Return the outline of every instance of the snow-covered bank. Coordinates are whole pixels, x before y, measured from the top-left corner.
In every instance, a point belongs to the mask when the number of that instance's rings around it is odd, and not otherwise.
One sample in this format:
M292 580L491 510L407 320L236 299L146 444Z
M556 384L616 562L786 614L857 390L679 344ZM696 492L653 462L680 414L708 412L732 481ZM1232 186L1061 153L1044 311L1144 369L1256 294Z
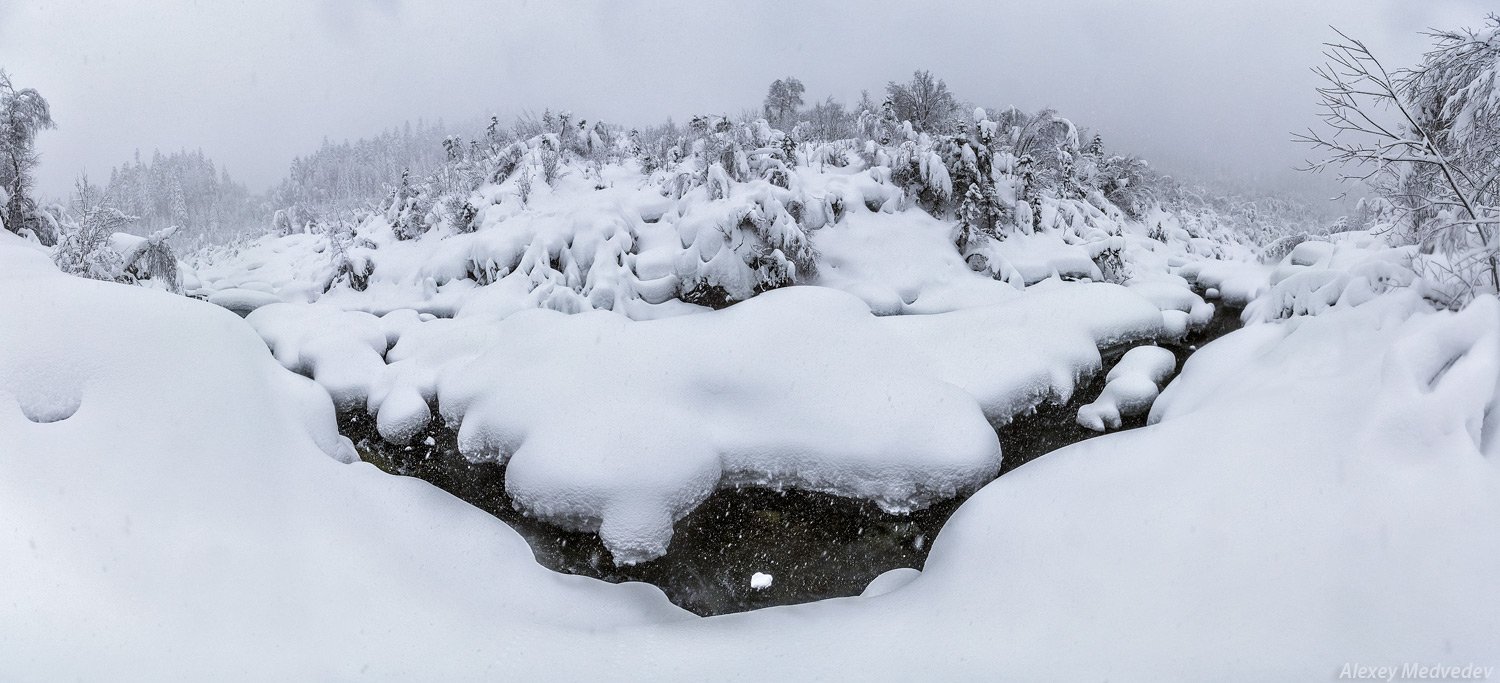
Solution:
M1500 562L1500 477L1493 411L1500 368L1500 303L1486 298L1460 314L1432 312L1405 292L1356 308L1234 332L1197 354L1157 403L1154 426L1101 437L1058 451L990 484L963 505L940 533L921 577L876 599L855 598L734 615L658 630L634 642L673 678L710 665L739 678L791 677L1274 680L1335 678L1345 662L1441 662L1500 666L1500 583L1493 570Z
M333 404L318 386L277 366L244 321L220 308L161 292L64 276L41 254L5 232L0 237L0 455L0 676L10 680L160 678L351 678L364 672L384 678L440 677L445 672L547 671L542 653L567 648L557 629L589 629L688 617L645 584L615 585L552 573L536 565L525 542L504 524L419 480L391 477L366 464L340 465L351 447L335 430ZM506 663L522 649L539 655L522 670Z
M508 462L506 489L524 511L570 528L599 532L619 563L645 560L665 553L674 523L722 485L792 487L872 500L889 510L907 510L975 489L999 473L1001 455L993 428L1045 401L1067 401L1079 380L1099 371L1099 347L1164 336L1164 312L1134 291L1113 284L1057 284L1007 296L1006 302L932 315L877 317L856 297L826 288L800 287L770 292L725 310L653 321L634 321L605 311L568 315L550 311L525 311L503 318L476 316L422 321L412 310L379 318L323 305L278 304L261 308L249 317L288 368L306 372L327 388L344 409L365 401L387 439L401 444L430 423L434 404L448 424L460 429L460 447L470 459Z

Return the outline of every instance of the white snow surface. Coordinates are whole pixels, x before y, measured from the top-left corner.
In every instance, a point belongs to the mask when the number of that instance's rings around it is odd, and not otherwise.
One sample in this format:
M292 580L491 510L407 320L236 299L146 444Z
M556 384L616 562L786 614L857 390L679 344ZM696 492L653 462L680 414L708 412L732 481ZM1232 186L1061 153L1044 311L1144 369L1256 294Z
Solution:
M1459 313L1433 312L1413 291L1397 290L1234 332L1197 352L1152 408L1151 426L1067 446L991 483L963 504L935 540L924 570L875 581L868 596L698 620L670 607L655 589L552 574L535 565L524 542L501 523L420 481L334 461L349 445L333 432L331 399L273 363L245 322L222 310L160 292L62 277L36 249L0 232L0 390L0 638L0 678L468 679L621 677L663 680L821 678L1309 680L1335 677L1345 662L1425 662L1499 666L1500 567L1500 408L1500 301L1484 296ZM493 339L569 324L597 333L604 377L619 376L629 358L608 352L652 337L651 325L539 313L486 323L406 317L386 366L419 375L421 359L465 358L482 369ZM979 307L936 316L860 317L870 337L884 345L933 339L965 319L1056 320L1062 298L1022 316L1023 307ZM1117 287L1059 285L1110 311ZM971 411L985 404L986 369L961 386ZM729 311L680 319L704 327L751 316ZM818 291L816 304L853 316L850 299ZM720 343L719 354L774 354ZM959 366L934 364L940 377L963 378ZM887 376L924 384L915 368ZM787 393L773 368L765 390ZM1015 301L1035 301L1052 291L1042 286ZM1045 340L1023 350L1046 356Z
M1415 247L1390 248L1382 237L1365 231L1353 231L1311 238L1297 245L1274 265L1235 260L1191 261L1178 268L1177 274L1231 306L1245 309L1242 318L1247 321L1272 320L1304 315L1315 315L1340 304L1356 306L1392 289L1413 286L1420 293L1437 285L1419 280L1410 267Z
M1460 314L1432 313L1410 293L1396 293L1359 307L1234 332L1197 353L1156 404L1153 426L1099 437L1053 452L986 486L960 507L938 536L923 571L903 586L877 597L833 600L652 629L628 643L671 667L659 675L676 679L714 665L715 675L731 678L907 678L1057 680L1319 680L1336 678L1345 662L1435 662L1500 667L1500 585L1493 573L1500 560L1500 453L1495 406L1500 364L1500 302L1487 297ZM761 645L753 651L736 646L747 638Z
M883 168L834 149L848 164L799 163L784 187L723 179L673 193L633 164L575 167L522 202L511 179L477 189L474 233L443 225L405 242L378 216L347 233L270 236L198 259L185 287L225 309L151 291L60 276L40 248L0 231L0 236L0 678L484 679L805 679L1300 680L1334 678L1345 662L1499 663L1500 472L1500 302L1485 296L1458 313L1432 311L1403 251L1366 232L1310 237L1268 264L1193 218L1153 208L1137 222L1097 199L1017 203L1017 232L962 257L950 223L913 208ZM385 440L406 444L439 416L457 427L466 457L507 461L507 489L524 511L564 526L598 531L619 562L661 555L679 518L722 485L798 487L872 500L901 511L981 486L937 536L923 571L895 570L873 580L862 597L699 620L668 605L659 590L547 573L509 527L423 482L377 472L334 430L335 409L369 411ZM1100 365L1101 346L1179 339L1209 323L1215 310L1192 286L1251 324L1198 351L1150 407L1149 426L1062 448L992 483L1002 457L993 428L1045 401L1065 401ZM744 299L758 282L740 224L747 218L780 237L803 237L820 254L818 272L719 312L680 299L695 282ZM1162 352L1141 349L1113 372L1089 422L1146 406L1169 370ZM952 187L928 150L919 161L927 184ZM356 291L338 264L372 265L366 288Z
M645 584L613 585L543 570L519 535L491 516L419 480L389 476L366 464L343 465L333 459L353 460L352 446L337 434L329 396L310 381L279 368L243 320L218 307L158 291L67 277L9 233L0 237L0 388L0 679L17 680L429 678L506 676L513 654L566 650L567 632L688 618ZM546 671L539 660L525 670Z

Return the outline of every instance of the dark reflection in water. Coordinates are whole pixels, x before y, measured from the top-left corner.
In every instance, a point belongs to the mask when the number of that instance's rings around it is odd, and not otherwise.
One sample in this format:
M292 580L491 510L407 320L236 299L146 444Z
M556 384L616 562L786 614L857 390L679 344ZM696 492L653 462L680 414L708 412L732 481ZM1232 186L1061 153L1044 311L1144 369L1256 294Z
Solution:
M866 502L817 493L746 488L720 490L677 524L667 556L634 566L616 566L596 534L565 531L517 512L503 487L505 467L494 463L470 463L457 452L454 432L436 425L414 440L414 446L398 447L384 442L375 431L373 419L362 415L343 415L340 429L354 441L364 459L390 473L421 478L507 522L527 540L540 564L556 571L589 576L612 582L643 581L659 586L675 604L703 616L859 594L872 579L888 570L903 567L922 568L932 539L968 494L908 515L889 514ZM1045 404L998 430L1004 454L1002 475L1044 454L1098 434L1075 425L1076 411L1101 393L1106 373L1127 349L1122 347L1104 353L1104 371L1082 385L1066 405ZM1176 346L1167 345L1178 356L1178 369L1193 349L1238 327L1238 310L1224 309L1208 328ZM750 579L757 572L772 575L770 587L754 589ZM1145 417L1125 421L1124 428L1143 426Z

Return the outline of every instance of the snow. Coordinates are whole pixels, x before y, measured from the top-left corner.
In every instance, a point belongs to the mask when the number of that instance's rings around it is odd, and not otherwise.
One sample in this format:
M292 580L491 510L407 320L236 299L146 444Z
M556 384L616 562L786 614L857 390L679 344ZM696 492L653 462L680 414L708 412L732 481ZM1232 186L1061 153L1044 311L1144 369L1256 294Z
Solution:
M1247 307L1245 316L1250 319L1268 320L1304 315L1314 315L1340 304L1355 306L1391 289L1408 287L1417 280L1409 264L1415 250L1410 248L1392 249L1370 239L1367 233L1348 233L1330 236L1330 241L1306 241L1296 246L1269 275L1267 291Z
M872 598L887 594L905 586L922 574L918 569L907 567L901 567L884 572L871 581L861 593L859 597Z
M276 359L287 369L308 375L327 390L338 409L346 411L365 405L371 378L379 375L385 368L384 356L390 336L399 336L400 326L386 326L381 319L365 312L347 311L327 306L276 303L259 307L246 316L246 320L274 350Z
M1098 281L1103 278L1085 246L1067 243L1060 235L1051 233L1027 234L1014 235L996 244L986 253L997 272L1004 273L1015 272L1025 284L1033 284L1049 278L1081 279L1090 278Z
M993 428L1045 401L1066 401L1079 381L1100 369L1100 347L1157 337L1163 332L1162 312L1128 289L1111 284L1059 284L989 305L930 315L877 317L856 297L827 288L797 287L772 291L722 311L638 322L604 311L567 315L532 308L501 318L477 316L409 323L379 365L384 341L370 315L321 306L268 307L250 317L287 368L309 374L327 387L345 410L363 396L383 438L404 444L432 421L435 406L446 423L459 429L459 446L466 458L507 463L506 488L520 510L565 527L598 532L618 563L641 562L665 553L675 523L720 486L751 485L812 490L871 500L888 510L906 512L978 487L997 474L1002 458ZM310 352L300 330L319 342Z
M648 628L625 645L670 660L682 674L712 665L716 676L732 678L990 678L1095 680L1225 679L1298 680L1333 678L1345 662L1411 661L1500 666L1493 635L1500 631L1500 586L1492 570L1500 560L1500 536L1489 532L1500 513L1500 473L1485 417L1494 402L1500 360L1500 303L1488 298L1460 314L1432 313L1408 291L1296 321L1251 326L1205 346L1156 402L1153 426L1094 438L1054 452L986 486L960 507L938 536L922 573L876 598L852 598L709 619L690 627ZM736 646L747 638L778 654L772 659ZM1457 361L1434 382L1432 372Z
M1179 270L1179 274L1205 289L1211 299L1217 299L1232 307L1241 308L1256 298L1268 288L1268 282L1272 268L1261 264L1236 261L1199 261L1184 266Z
M602 674L663 678L884 677L1125 679L1206 678L1304 679L1329 676L1345 661L1431 661L1497 664L1492 635L1500 630L1500 538L1486 531L1500 515L1493 405L1500 368L1500 302L1485 297L1460 313L1432 313L1414 292L1391 291L1368 302L1236 331L1195 354L1154 405L1151 426L1068 446L987 485L958 510L936 539L924 571L900 570L873 581L866 596L697 620L669 607L655 589L552 574L535 565L524 542L502 524L424 483L329 459L332 401L274 363L247 324L227 312L163 293L51 275L45 257L8 245L0 251L8 297L0 302L0 335L24 330L39 343L0 343L0 405L35 405L37 386L77 398L74 415L46 425L0 407L0 480L7 580L0 584L0 630L16 654L0 663L6 677L111 677L121 671L175 678L220 675L227 665L244 677L486 677L497 673L569 678ZM612 359L610 336L650 335L651 327L740 315L737 307L715 314L636 324L607 314L517 314L509 322L520 327L571 324L606 336L590 350ZM854 316L854 300L820 291L808 317ZM431 320L402 335L393 353L427 326L457 326L461 321ZM748 344L714 349L730 356L774 352ZM1098 299L1125 288L1066 285ZM861 311L866 329L912 318L877 318ZM1044 307L1033 314L1045 320L1066 308Z
M6 643L0 674L5 679L216 678L417 678L463 670L471 677L523 650L542 658L562 632L689 618L651 586L615 585L552 573L536 565L525 542L503 523L421 481L387 475L366 464L339 464L353 455L348 441L336 433L329 396L309 381L279 368L244 321L218 307L158 291L66 277L10 234L0 234L0 347L0 571L0 640Z
M1096 400L1080 408L1077 414L1077 424L1091 430L1101 432L1107 429L1118 429L1123 419L1143 415L1149 410L1161 387L1176 368L1176 357L1170 350L1154 346L1141 346L1128 350L1106 376L1106 385Z
M896 214L855 212L840 223L824 227L814 234L814 241L823 258L816 284L846 291L860 298L878 315L930 313L1004 301L1018 292L1013 286L985 277L977 277L951 243L951 225L920 212Z
M1036 287L1005 305L969 308L942 314L885 318L883 324L928 354L930 365L941 379L962 388L978 401L987 419L1000 425L1046 401L1067 402L1081 380L1093 375L1102 365L1098 348L1157 338L1163 331L1161 311L1125 287L1101 283L1087 284L1054 283L1053 287Z
M719 487L737 485L799 488L870 500L891 511L909 511L976 488L997 475L1001 454L992 428L1047 401L1064 401L1100 367L1100 347L1183 336L1212 312L1179 276L1144 273L1129 286L1047 280L1025 290L974 272L953 247L947 224L919 211L871 211L861 201L840 223L822 226L813 239L826 258L813 287L780 288L718 312L670 298L678 285L658 296L639 289L641 282L688 277L673 262L686 234L699 260L715 219L704 207L731 214L774 202L765 188L730 200L650 201L628 188L588 191L578 205L558 203L559 190L534 197L526 210L499 203L488 220L505 222L472 233L387 242L368 257L378 262L366 291L336 288L313 303L263 303L247 317L284 367L318 381L340 411L367 410L384 440L405 445L439 417L456 429L466 458L507 463L506 488L520 510L563 527L599 533L617 563L657 558L669 545L673 525ZM802 179L828 196L880 195L869 175L808 175ZM1049 263L1089 258L1088 246L1070 246L1055 234L1037 234L1028 242L1033 253L1059 252ZM304 249L321 243L304 235L261 241L242 253ZM478 269L494 280L481 287L459 275ZM226 281L224 270L206 265L204 278ZM292 272L270 260L255 269Z
M1317 679L1348 661L1498 662L1500 535L1499 300L1483 296L1460 312L1435 312L1423 298L1446 300L1408 264L1413 254L1365 231L1286 240L1262 262L1207 217L1150 207L1135 221L1100 196L1020 202L1005 176L994 180L1016 230L959 249L952 220L931 217L890 176L909 160L926 189L951 195L955 181L929 137L904 129L898 145L807 149L777 184L747 171L780 160L739 147L699 172L691 159L646 175L636 161L570 167L550 183L536 175L545 140L517 142L522 170L473 191L475 221L408 236L411 215L377 215L354 226L262 238L200 254L184 284L197 300L59 275L44 250L1 232L0 239L0 597L0 678L231 677L251 678L714 678ZM658 589L549 573L505 524L423 482L376 471L336 429L335 414L364 410L387 442L407 445L441 418L468 459L505 463L506 492L522 512L564 528L596 532L617 564L651 561L670 547L674 525L720 487L798 488L866 500L897 514L974 490L935 539L924 567L882 573L857 597L701 620L670 606ZM1132 345L1076 419L1099 432L1146 413L1148 426L1067 446L996 480L1003 456L995 429L1045 402L1067 402L1102 366L1101 349ZM1246 327L1198 350L1169 385L1177 359L1160 346L1207 327L1218 305L1242 308ZM769 591L775 577L755 571L749 587ZM780 144L761 125L755 144Z
M263 306L281 302L280 298L274 294L251 289L237 288L229 288L216 291L206 297L208 302L222 307L244 316Z
M271 236L205 252L196 258L198 297L245 290L265 292L287 302L318 302L379 315L403 308L444 317L501 316L536 307L563 311L610 310L636 320L702 313L688 295L697 288L719 288L730 301L744 300L760 289L790 283L771 274L785 271L791 283L829 287L853 293L879 315L936 313L1001 302L1027 286L1050 280L1124 281L1124 276L1102 272L1096 261L1107 250L1119 252L1133 276L1165 277L1169 259L1249 258L1242 244L1196 237L1179 215L1157 209L1140 221L1129 221L1103 199L1038 199L1039 224L961 252L954 245L953 223L916 207L892 177L890 152L928 169L921 176L938 192L951 191L951 181L926 136L915 136L906 144L867 151L873 163L839 144L802 152L805 161L787 169L785 186L723 167L698 186L700 172L692 158L647 175L634 160L593 165L568 161L567 172L549 183L535 176L532 162L504 182L484 184L464 199L477 207L472 231L442 223L412 239L397 239L391 216L374 215L341 237L328 231ZM345 262L368 265L368 281L355 288L338 273ZM539 138L517 144L529 160L550 142ZM753 166L773 163L759 150L735 163ZM1163 241L1146 236L1148 221L1171 235ZM522 203L516 183L530 177L533 189Z
M459 426L459 448L469 459L507 462L506 488L520 509L560 525L598 532L617 562L637 562L664 554L675 522L721 485L744 484L801 488L869 499L890 510L912 509L977 487L997 474L1001 458L997 438L974 398L928 371L922 351L906 344L854 297L827 289L794 288L770 292L720 312L638 323L604 312L571 315L529 310L494 323L493 343L472 359L439 371L438 404L447 423Z

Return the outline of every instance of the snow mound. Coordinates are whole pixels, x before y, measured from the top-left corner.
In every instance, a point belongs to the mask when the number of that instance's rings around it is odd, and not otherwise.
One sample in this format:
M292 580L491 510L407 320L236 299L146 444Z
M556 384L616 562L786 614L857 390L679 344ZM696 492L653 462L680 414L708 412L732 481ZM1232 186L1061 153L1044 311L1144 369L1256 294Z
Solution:
M258 308L283 301L280 297L274 294L253 289L235 288L228 288L213 292L206 298L208 302L230 310L242 316L246 316Z
M0 546L5 581L0 581L0 677L18 680L136 676L159 679L251 678L406 679L468 671L466 678L524 654L538 659L523 670L544 671L545 651L595 629L689 618L650 586L611 584L551 573L536 564L526 543L503 523L419 480L387 475L366 464L340 465L327 456L350 459L353 448L336 431L330 399L316 385L277 366L248 325L222 308L163 292L63 276L8 234L0 234L0 347ZM61 421L39 424L28 417L52 405L35 392L53 385L77 403L75 412Z
M390 337L399 335L389 330L380 318L364 312L346 311L329 306L277 303L260 307L246 316L246 321L257 331L272 350L277 360L288 370L309 376L328 391L338 409L343 411L365 407L371 382L385 370L384 356Z
M1176 273L1204 290L1209 297L1220 299L1227 305L1245 309L1242 317L1246 322L1274 320L1298 316L1319 314L1337 306L1358 306L1390 290L1420 284L1419 290L1428 291L1438 286L1432 282L1423 282L1412 269L1413 247L1392 248L1379 236L1366 231L1351 231L1298 242L1276 263L1271 265L1238 261L1198 261L1182 265Z
M861 593L859 597L870 598L887 594L907 585L920 576L921 571L911 567L901 567L884 572L871 581Z
M1391 249L1365 233L1346 233L1330 236L1330 241L1311 240L1300 243L1290 251L1268 278L1269 289L1247 307L1244 315L1247 320L1272 320L1304 315L1317 315L1335 306L1358 306L1391 289L1412 285L1418 277L1409 264L1415 251L1411 248Z
M545 311L520 312L496 323L494 343L468 362L450 366L439 376L438 397L443 417L459 428L459 448L468 458L507 461L506 486L519 508L571 528L598 532L618 563L638 562L664 554L675 522L723 484L792 487L872 500L888 510L909 510L977 487L997 474L1001 460L997 437L972 397L924 369L922 354L893 335L854 297L821 288L793 288L772 292L716 313L637 323L603 312L567 316Z
M895 214L854 212L838 224L826 226L814 233L814 242L823 258L816 284L846 291L860 298L878 315L931 313L1001 302L1018 293L1015 287L974 272L953 245L951 225L920 211L907 211Z
M1100 283L1081 284L1056 282L1033 287L1007 304L963 309L943 314L882 318L883 324L922 351L939 378L964 389L979 402L988 420L999 426L1045 402L1066 403L1082 380L1093 376L1102 366L1099 348L1159 338L1165 333L1161 310L1123 286Z
M501 318L477 315L412 323L386 355L389 364L370 375L367 408L385 439L403 444L432 421L432 406L459 431L460 450L469 458L507 463L506 488L522 510L565 527L598 532L618 562L640 562L665 553L674 524L720 486L791 487L871 500L890 511L908 511L977 487L995 476L1001 459L993 427L1045 401L1066 401L1080 380L1099 371L1099 347L1161 336L1162 311L1130 290L1116 285L1059 283L1007 295L1006 302L932 315L877 317L857 297L830 289L798 286L769 292L721 311L638 322L602 311L570 315L530 309ZM305 327L352 330L331 307L302 307L330 322ZM342 357L350 357L360 343L345 333Z
M1170 350L1155 346L1142 346L1128 350L1106 376L1106 384L1098 399L1080 408L1076 418L1079 425L1097 432L1120 428L1123 419L1145 414L1149 410L1161 387L1176 368L1176 357Z
M1009 275L1004 279L1013 280L1018 276L1021 283L1029 285L1051 278L1075 280L1082 279L1102 280L1103 276L1093 260L1093 255L1086 245L1067 243L1061 234L1050 233L1020 234L992 244L984 253L991 268L995 272Z
M1211 295L1225 304L1235 308L1242 308L1268 289L1272 267L1257 263L1237 261L1204 261L1186 264L1179 269L1178 274L1188 279Z

